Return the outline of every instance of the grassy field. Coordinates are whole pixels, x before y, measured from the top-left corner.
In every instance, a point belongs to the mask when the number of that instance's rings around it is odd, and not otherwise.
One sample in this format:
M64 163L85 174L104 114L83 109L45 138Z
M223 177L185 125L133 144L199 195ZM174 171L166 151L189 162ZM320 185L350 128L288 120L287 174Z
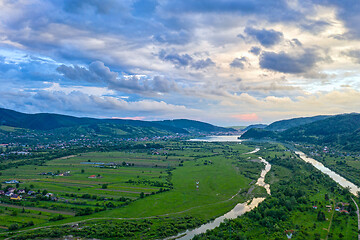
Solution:
M252 144L222 143L166 142L156 149L136 149L113 152L95 152L85 153L74 157L51 160L42 166L25 166L2 171L1 181L12 179L21 181L19 188L30 188L41 193L45 190L54 193L58 200L48 201L41 198L23 200L19 202L9 202L20 206L0 205L1 231L0 237L5 237L7 228L16 223L22 231L14 234L12 239L23 239L64 236L65 234L106 239L143 239L164 238L196 226L225 213L239 203L255 197L267 197L259 207L237 219L229 221L206 235L198 236L197 239L225 239L230 238L229 228L225 224L230 224L234 235L239 239L285 239L284 230L294 229L295 233L293 239L355 239L357 235L356 215L349 193L313 167L305 163L281 145L262 144L260 151L254 154L243 154L252 150L257 146ZM272 195L268 197L263 187L252 188L264 166L258 160L259 155L270 162L272 167L265 180L271 187ZM43 172L65 173L70 171L70 176L38 175ZM338 205L343 210L348 210L350 214L334 211ZM77 214L88 209L94 210L88 215ZM35 227L40 227L39 231L27 231ZM349 203L349 206L340 206L340 202ZM101 176L96 178L87 178L92 175ZM65 219L58 219L60 213Z
M178 142L165 142L161 148L153 149L137 149L113 152L95 152L85 153L70 157L51 160L41 165L32 165L22 166L1 171L0 182L14 179L21 182L17 188L35 191L38 197L24 195L22 201L7 201L8 197L1 197L2 201L12 205L23 206L29 209L36 206L43 217L33 222L34 226L44 226L94 218L142 218L158 216L172 216L179 217L190 216L206 220L211 219L226 212L233 207L236 203L244 201L254 195L265 195L263 189L255 189L251 196L246 193L260 173L264 165L250 160L256 156L242 154L253 150L255 146L249 146L238 144ZM21 222L13 221L21 217L7 218L14 211L22 211L8 205L7 210L2 212L3 219L0 223L0 227L5 229L16 222L21 228ZM48 220L58 215L48 210L61 212L65 219L53 222ZM49 200L43 196L44 191L54 194L55 200ZM78 216L85 210L90 208L92 215ZM3 184L2 188L15 187L15 184ZM96 178L88 178L94 174ZM27 217L21 216L28 221Z
M357 239L357 217L355 211L355 206L350 198L351 194L347 190L340 187L326 175L322 174L312 166L297 158L296 156L281 145L276 145L264 144L261 151L257 153L272 164L271 170L266 177L265 181L271 184L271 191L272 195L267 197L257 208L236 219L227 222L221 225L217 228L204 234L198 235L193 239L267 239L271 240L286 239L285 230L291 230L295 231L291 239L313 239L317 240L326 239ZM346 210L350 213L342 213L334 208L339 206L341 210ZM346 206L339 204L344 202Z

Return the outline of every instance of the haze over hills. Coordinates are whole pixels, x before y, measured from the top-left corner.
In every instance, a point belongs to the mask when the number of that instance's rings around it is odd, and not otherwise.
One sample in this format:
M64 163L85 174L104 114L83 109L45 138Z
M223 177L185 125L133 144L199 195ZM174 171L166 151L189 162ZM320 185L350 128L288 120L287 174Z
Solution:
M155 123L159 124L163 126L167 126L171 127L184 129L189 132L196 132L200 130L200 131L205 132L227 132L229 131L234 133L235 129L215 126L211 124L193 120L183 119L176 119L174 120L170 120L156 121L152 122Z
M28 114L2 108L0 108L0 121L1 125L34 130L51 130L65 128L71 128L72 131L79 131L80 129L86 133L86 129L101 133L115 133L121 131L119 135L131 135L144 134L147 132L154 135L157 134L180 133L184 134L198 132L202 133L221 132L232 132L236 130L232 129L219 127L206 123L198 121L183 119L174 120L156 121L127 120L121 119L106 119L82 118L64 115L48 113Z

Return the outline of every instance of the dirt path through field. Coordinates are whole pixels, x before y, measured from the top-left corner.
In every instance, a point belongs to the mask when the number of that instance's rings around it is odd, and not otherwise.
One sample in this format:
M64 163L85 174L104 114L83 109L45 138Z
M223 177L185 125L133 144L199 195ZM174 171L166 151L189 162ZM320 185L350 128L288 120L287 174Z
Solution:
M358 229L359 233L358 236L358 240L360 240L360 216L359 209L358 205L355 200L351 197L351 198L356 206L357 209L356 214L357 212L358 222Z

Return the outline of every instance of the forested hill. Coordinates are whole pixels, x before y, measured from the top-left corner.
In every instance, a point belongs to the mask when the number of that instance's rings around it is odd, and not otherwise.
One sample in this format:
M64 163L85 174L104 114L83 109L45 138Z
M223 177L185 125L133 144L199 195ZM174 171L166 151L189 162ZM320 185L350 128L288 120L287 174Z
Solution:
M360 144L360 114L353 113L351 114L345 114L333 116L320 121L315 122L297 127L289 129L281 133L281 138L286 140L299 141L313 143L332 143L339 144L347 148L351 148L351 146Z
M244 130L243 128L243 131L247 131L254 128L261 129L265 128L269 125L263 124L255 124L247 126Z
M349 150L360 150L360 114L354 113L350 114L343 114L330 117L310 123L295 127L293 127L281 132L272 131L265 129L252 129L243 134L241 138L256 138L254 139L268 138L298 142L314 143L319 144L334 144Z
M174 120L169 120L159 121L153 122L161 125L174 127L184 129L190 132L232 132L237 131L234 129L215 126L208 123L193 120L181 119L176 119Z
M283 131L291 128L296 127L325 119L331 116L323 115L317 115L319 116L310 117L292 118L294 119L283 120L277 121L271 124L265 128L266 130L275 131Z
M219 127L206 123L197 121L182 119L178 120L158 121L145 121L135 120L113 119L82 118L64 115L48 113L28 114L2 108L0 108L0 125L33 130L51 130L65 128L77 129L81 126L82 131L94 131L100 133L104 131L109 132L120 132L116 129L120 129L121 135L136 135L137 132L142 134L145 132L151 133L155 135L159 133L163 134L172 133L180 133L185 134L191 132L209 133L212 132L227 132L236 131L233 129Z

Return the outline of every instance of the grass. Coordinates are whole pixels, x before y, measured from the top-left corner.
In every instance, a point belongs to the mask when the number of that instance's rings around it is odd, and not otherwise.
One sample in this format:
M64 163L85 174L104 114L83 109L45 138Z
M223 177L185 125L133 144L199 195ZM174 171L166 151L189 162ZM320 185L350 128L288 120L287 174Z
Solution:
M254 149L243 144L213 143L166 142L164 149L144 149L113 152L94 152L81 154L74 157L50 160L41 166L33 165L22 166L2 171L0 181L15 179L21 181L20 188L30 188L41 191L46 190L63 199L58 201L49 201L37 200L33 202L21 201L27 206L34 206L46 209L61 210L68 209L75 212L88 207L94 208L103 208L110 201L117 206L125 203L116 199L123 197L134 200L128 205L103 211L86 216L71 217L55 222L48 222L48 218L39 222L34 222L35 226L44 226L95 218L142 218L158 216L192 216L207 220L211 219L228 211L238 203L246 200L246 196L237 194L241 188L245 193L253 180L246 172L251 172L253 177L260 172L263 166L240 157L244 153ZM84 164L82 163L117 163L121 165L114 168L96 167L92 164ZM39 173L62 173L70 171L70 176L59 176L39 175ZM79 198L84 194L105 198L105 200ZM170 190L140 198L140 193L157 193L161 188ZM102 178L88 179L90 175L100 175ZM262 189L256 189L255 194L263 194ZM0 222L1 226L8 226L9 222ZM247 161L247 164L238 167L241 161ZM196 189L196 182L199 182L199 190ZM107 184L107 189L102 189L103 184ZM130 166L123 166L123 162L127 163ZM157 186L164 183L163 187ZM230 200L233 195L237 196ZM255 169L252 164L256 165Z

